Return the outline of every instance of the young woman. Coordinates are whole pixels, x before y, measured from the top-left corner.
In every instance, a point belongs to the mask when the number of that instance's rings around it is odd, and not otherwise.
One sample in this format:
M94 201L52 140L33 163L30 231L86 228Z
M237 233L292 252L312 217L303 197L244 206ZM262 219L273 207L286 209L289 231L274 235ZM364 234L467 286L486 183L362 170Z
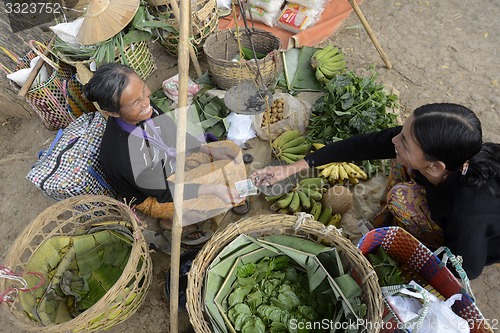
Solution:
M93 78L84 86L84 94L87 99L98 104L108 119L99 154L100 160L113 188L137 209L155 217L162 218L164 228L168 228L173 216L173 196L174 184L166 179L175 172L176 123L150 102L150 90L131 68L120 64L111 63L102 66L95 72ZM226 186L224 181L219 183L185 183L184 196L185 202L203 196L216 196L221 204L220 210L225 210L245 199L237 196L234 190ZM237 166L238 146L230 143L206 145L187 133L186 150L210 153L209 161L227 159L229 165ZM193 214L185 214L192 217L190 223L199 222L209 217L208 212L198 211Z
M480 121L472 111L461 105L443 103L425 105L416 109L405 122L403 126L354 137L330 144L294 164L284 166L270 167L255 171L250 177L258 184L273 184L305 169L337 161L381 159L394 159L388 184L387 203L374 221L375 226L397 225L406 229L432 249L445 244L455 254L463 257L463 266L470 278L479 277L485 265L500 262L500 144L483 143Z

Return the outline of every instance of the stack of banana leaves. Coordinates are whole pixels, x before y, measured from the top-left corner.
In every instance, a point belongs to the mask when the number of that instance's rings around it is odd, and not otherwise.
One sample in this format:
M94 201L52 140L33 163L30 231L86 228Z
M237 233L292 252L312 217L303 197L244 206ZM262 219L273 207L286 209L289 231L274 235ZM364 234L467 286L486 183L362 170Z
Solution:
M20 293L20 302L24 310L30 318L46 326L65 322L74 318L100 300L121 276L130 256L133 240L131 229L125 222L103 222L94 226L85 233L80 235L54 236L45 240L32 255L26 266L27 271L42 273L45 280L42 286L31 293ZM36 277L30 275L26 277L28 285L34 285L38 282Z
M53 46L53 51L57 54L75 61L93 60L97 66L106 63L115 62L117 55L123 55L119 58L124 64L129 65L123 51L130 44L149 40L152 38L162 38L170 32L174 32L176 30L165 23L160 21L146 10L148 9L144 5L140 5L133 19L130 24L117 34L111 38L95 45L86 46L69 44L63 41L59 38L56 39Z
M345 269L341 260L339 251L308 240L286 235L271 235L257 239L243 234L228 244L210 264L204 283L204 292L203 299L213 332L238 332L249 333L272 332L328 332L335 327L349 327L342 332L362 332L367 328L362 325L346 325L350 322L362 322L366 315L366 306L361 300L362 289Z

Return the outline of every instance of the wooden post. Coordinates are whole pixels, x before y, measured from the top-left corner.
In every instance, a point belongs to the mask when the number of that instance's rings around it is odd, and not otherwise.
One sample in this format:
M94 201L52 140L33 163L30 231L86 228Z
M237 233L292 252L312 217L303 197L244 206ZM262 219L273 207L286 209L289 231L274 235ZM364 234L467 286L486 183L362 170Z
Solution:
M349 4L350 3L361 22L371 40L385 64L388 69L392 69L392 65L390 62L388 58L378 41L372 29L371 28L362 12L357 3L356 0L349 0Z
M178 318L179 275L180 263L180 251L182 232L184 187L185 153L186 145L187 111L182 109L187 108L188 102L189 59L189 51L190 11L191 1L181 1L180 13L177 17L180 25L179 34L178 72L179 78L179 92L176 140L176 168L175 172L176 176L174 196L174 219L172 229L172 236L170 270L170 333L178 333L179 329Z
M197 58L195 49L194 48L189 42L188 45L189 55L190 57L196 72L198 78L202 76L202 71ZM181 16L179 8L177 4L177 0L170 0L169 2L171 6L173 13L176 18L180 26L180 18ZM191 20L191 14L190 16L191 8L192 7L188 7L189 11L188 19L189 25L188 31L190 38L192 35L192 28L190 24ZM180 42L179 44L179 54L180 52Z

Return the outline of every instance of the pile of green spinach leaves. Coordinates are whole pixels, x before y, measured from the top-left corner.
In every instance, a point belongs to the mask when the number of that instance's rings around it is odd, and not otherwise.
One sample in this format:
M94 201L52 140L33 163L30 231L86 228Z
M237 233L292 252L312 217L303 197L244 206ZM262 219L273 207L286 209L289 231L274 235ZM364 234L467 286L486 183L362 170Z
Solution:
M372 67L371 76L367 77L357 76L353 71L347 71L341 75L338 75L325 85L326 93L315 102L307 133L308 140L325 144L348 138L355 135L368 133L392 127L397 125L397 113L387 112L387 108L398 108L398 96L394 94L385 94L383 85L377 82L378 75ZM364 164L365 170L370 175L377 169L372 163Z

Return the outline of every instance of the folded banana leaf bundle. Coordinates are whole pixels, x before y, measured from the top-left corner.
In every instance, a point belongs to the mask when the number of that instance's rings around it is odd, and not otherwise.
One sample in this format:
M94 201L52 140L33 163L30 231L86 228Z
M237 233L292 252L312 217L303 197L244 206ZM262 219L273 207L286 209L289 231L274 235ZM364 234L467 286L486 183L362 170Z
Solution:
M27 262L26 270L43 273L45 280L44 285L30 293L20 293L20 302L24 310L30 318L45 325L59 324L71 320L89 308L105 295L120 277L129 259L132 247L133 238L130 226L123 222L104 222L91 228L86 232L79 235L55 236L45 240ZM28 286L37 281L28 281L32 278L27 276Z
M346 272L338 251L334 248L321 245L301 238L284 235L272 235L257 239L253 238L248 235L241 235L226 246L210 265L205 283L203 299L214 332L327 332L329 328L314 330L300 329L309 325L325 323L361 322L366 315L366 306L361 300L362 290L350 274ZM361 332L367 328L362 325L357 325L348 332Z

